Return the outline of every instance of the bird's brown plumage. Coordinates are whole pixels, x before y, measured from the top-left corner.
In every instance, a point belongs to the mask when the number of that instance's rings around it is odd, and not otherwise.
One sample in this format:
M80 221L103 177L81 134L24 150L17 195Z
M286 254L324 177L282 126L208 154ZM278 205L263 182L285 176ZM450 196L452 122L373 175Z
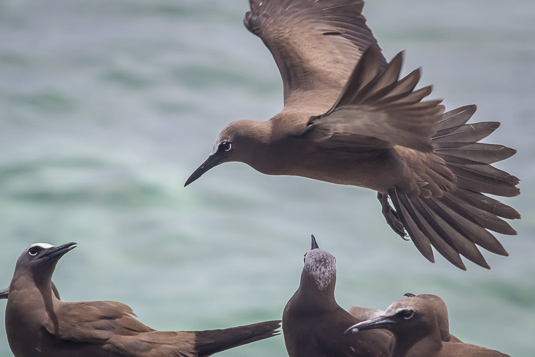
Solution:
M281 321L272 321L218 330L194 331L157 331L145 325L138 320L130 307L122 303L110 301L66 302L58 300L52 289L51 277L58 259L74 246L74 242L57 247L46 245L33 245L22 253L18 260L14 275L10 285L6 313L6 330L10 346L15 356L48 356L52 357L73 356L137 356L141 357L158 356L180 356L189 357L206 356L238 346L274 336Z
M343 331L352 324L363 320L353 316L339 306L335 299L334 293L336 278L336 267L335 258L329 253L320 249L312 236L312 249L306 254L304 266L299 287L284 309L282 326L286 347L290 357L387 357L391 335L386 331L371 331L381 333L371 333L359 335L344 335Z
M407 232L420 252L430 261L434 261L432 246L455 266L466 270L461 255L481 266L489 268L477 245L497 254L507 255L506 251L489 230L504 234L516 234L515 230L501 218L514 219L521 218L517 211L484 194L512 197L519 194L517 178L490 165L512 156L516 151L505 146L478 143L498 127L500 123L488 122L466 124L477 108L473 104L444 113L444 108L438 100L424 100L431 92L431 86L415 89L421 76L418 69L401 79L402 54L398 54L391 62L386 62L362 14L363 0L250 0L251 11L246 13L244 23L251 32L261 38L273 55L282 77L284 88L284 109L268 121L239 120L228 125L219 135L210 156L186 181L188 185L214 166L231 161L243 162L264 174L301 176L339 184L360 186L376 190L387 222L397 234L404 236Z
M468 357L505 357L508 356L498 351L462 342L458 339L450 335L447 326L447 311L444 303L437 295L424 295L406 297L397 301L388 307L385 312L376 317L348 327L344 334L358 334L367 330L384 329L393 332L394 338L389 357L455 357L459 356Z

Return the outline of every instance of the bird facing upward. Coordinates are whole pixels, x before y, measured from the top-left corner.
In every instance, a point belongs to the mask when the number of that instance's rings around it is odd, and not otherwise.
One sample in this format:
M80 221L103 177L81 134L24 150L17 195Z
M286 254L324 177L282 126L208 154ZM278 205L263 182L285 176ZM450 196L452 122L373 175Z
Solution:
M517 232L501 218L516 219L521 217L516 210L485 195L485 193L508 197L519 195L517 178L490 165L513 156L516 151L506 146L478 143L500 126L497 122L466 123L476 111L476 105L469 105L445 113L440 100L424 100L431 92L431 85L415 90L420 78L419 68L400 80L403 53L398 54L387 64L362 13L363 0L250 0L251 11L246 13L244 23L249 31L261 38L272 54L282 76L284 93L284 109L268 121L238 120L225 127L217 138L210 156L186 181L186 186L220 163L235 161L245 163L263 174L300 176L338 184L360 186L377 191L387 223L402 237L408 233L416 247L429 261L434 262L432 246L450 262L461 269L466 269L460 255L485 268L490 268L476 244L498 255L508 255L503 246L488 230L513 236Z
M385 331L369 331L381 333L373 333L358 335L343 335L343 331L350 325L364 320L351 315L337 304L334 294L336 279L336 261L334 256L318 247L313 235L311 250L305 255L304 264L299 287L287 304L284 310L282 323L283 333L287 350L290 357L387 357L391 335Z
M17 262L13 278L10 285L5 317L5 325L10 348L16 357L29 357L33 356L56 357L78 356L82 357L117 356L145 357L152 356L176 356L189 357L206 356L238 346L274 336L280 325L280 321L273 321L219 330L195 331L156 331L139 322L130 307L122 303L110 301L72 302L60 301L53 292L51 278L59 258L75 247L75 243L69 243L58 246L40 243L31 246L22 253Z
M390 305L383 314L375 318L350 326L343 334L357 334L361 331L380 329L391 331L394 335L394 340L389 357L456 357L460 356L467 357L491 357L508 356L500 352L462 342L454 337L448 343L444 338L444 320L439 322L439 316L444 313L445 304L436 295L419 295L403 298Z

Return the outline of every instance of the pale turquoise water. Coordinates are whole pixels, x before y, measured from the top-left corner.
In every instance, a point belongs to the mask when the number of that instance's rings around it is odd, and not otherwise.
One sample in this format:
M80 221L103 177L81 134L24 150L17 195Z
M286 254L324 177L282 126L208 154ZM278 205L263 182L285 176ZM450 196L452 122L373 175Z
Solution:
M244 165L228 164L217 168L187 188L182 185L191 172L205 159L219 130L233 119L267 119L282 107L281 81L272 59L260 40L247 32L241 23L248 1L204 1L5 0L0 4L0 287L8 286L18 254L32 242L63 243L76 240L80 246L61 260L54 278L65 300L116 300L128 303L145 323L156 329L185 330L219 328L277 318L298 285L303 255L309 247L309 235L314 232L321 247L336 255L338 263L337 299L342 306L358 305L383 308L406 292L440 294L449 306L451 331L463 340L501 350L514 356L533 356L535 349L535 262L535 209L531 203L535 198L535 108L535 8L531 0L496 1L486 0L469 1L379 0L367 3L364 11L388 58L406 48L406 71L423 66L422 85L434 83L434 97L444 98L449 108L477 102L476 120L498 120L504 124L489 140L518 148L519 153L500 167L521 177L522 196L508 201L522 213L524 220L513 223L520 235L500 238L510 253L508 258L485 254L492 267L490 272L468 263L468 273L458 270L438 256L436 265L425 261L410 242L403 242L385 225L374 192L296 178L262 176ZM225 352L221 356L285 356L284 340L280 337ZM0 328L0 356L10 356L3 323Z

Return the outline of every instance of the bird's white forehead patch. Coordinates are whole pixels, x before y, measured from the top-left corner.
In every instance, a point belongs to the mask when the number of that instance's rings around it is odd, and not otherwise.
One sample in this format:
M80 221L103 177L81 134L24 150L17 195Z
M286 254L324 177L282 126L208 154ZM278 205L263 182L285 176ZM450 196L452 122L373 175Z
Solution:
M320 249L313 249L306 254L304 269L314 279L320 291L324 289L336 278L336 258L329 253Z
M30 246L30 248L33 247L37 246L42 248L44 249L48 249L52 247L53 247L53 245L46 243L35 243Z

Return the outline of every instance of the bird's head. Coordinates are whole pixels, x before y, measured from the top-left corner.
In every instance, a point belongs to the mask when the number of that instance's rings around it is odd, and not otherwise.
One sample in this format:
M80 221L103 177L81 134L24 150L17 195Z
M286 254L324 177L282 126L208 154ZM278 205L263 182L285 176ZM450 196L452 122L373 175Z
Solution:
M432 330L431 326L436 325L436 318L431 304L426 300L415 297L406 297L395 302L387 308L383 314L375 318L358 323L348 328L344 333L354 333L360 331L372 329L388 329L396 335L408 333L413 334L418 334L422 331L428 332Z
M254 167L254 158L256 157L261 160L258 154L259 149L265 147L265 143L269 138L266 132L267 122L258 122L250 120L240 120L231 123L222 130L215 142L211 153L204 163L197 168L186 181L185 186L186 186L198 179L206 172L217 165L227 162L243 162Z
M45 243L36 243L24 250L18 259L15 270L15 274L29 275L37 282L45 282L51 279L53 273L56 265L60 258L65 254L76 247L76 243L72 242L56 246Z
M335 283L336 277L336 260L334 256L327 252L319 248L319 247L313 234L311 237L311 250L305 254L304 259L303 278L313 280L319 290L323 290Z

